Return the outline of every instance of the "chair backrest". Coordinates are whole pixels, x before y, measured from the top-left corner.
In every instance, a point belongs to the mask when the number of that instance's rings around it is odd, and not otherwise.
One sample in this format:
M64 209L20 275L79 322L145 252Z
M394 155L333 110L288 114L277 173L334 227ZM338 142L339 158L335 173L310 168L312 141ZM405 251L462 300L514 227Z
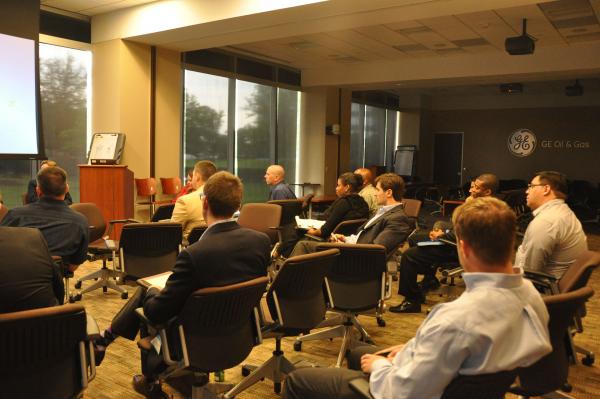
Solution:
M178 177L171 177L169 178L160 178L162 193L166 195L176 195L181 191L182 185L181 179Z
M89 242L91 243L102 238L106 231L106 223L101 210L93 203L75 203L69 206L74 210L85 216L88 222L89 228Z
M176 204L166 204L168 205L163 205L157 208L153 215L152 214L151 222L157 222L161 220L171 219L175 205Z
M157 186L155 178L137 178L133 180L135 180L137 195L140 196L155 196L157 192Z
M282 207L278 205L265 203L246 203L241 208L239 217L237 221L240 226L262 232L268 235L271 241L273 245L279 241L278 232L276 228L280 226L281 222Z
M403 197L402 202L404 205L404 209L406 216L413 218L418 218L422 204L422 201L421 201L417 199L412 199L404 198Z
M281 221L281 225L285 225L290 224L295 222L295 216L299 216L302 212L303 208L303 201L300 199L290 199L286 200L274 200L268 201L268 204L273 204L281 206L282 210Z
M515 379L517 374L515 369L510 371L503 371L495 373L475 375L460 375L452 380L450 384L445 389L442 395L441 399L504 399L506 393Z
M0 383L2 387L2 397L21 398L67 398L76 397L84 388L87 380L83 378L79 344L86 339L86 318L85 309L80 305L65 305L60 306L0 314Z
M302 211L304 215L304 217L308 217L309 210L311 206L312 200L313 199L315 195L314 193L310 193L301 198L303 202L302 207Z
M567 381L569 366L566 344L569 326L576 312L594 292L590 287L584 287L574 291L543 297L550 316L549 326L550 338L553 351L532 365L518 370L520 386L524 391L518 390L519 394L526 393L530 396L537 396L560 389Z
M8 208L5 205L1 204L0 205L0 223L8 212Z
M362 219L358 219L346 220L341 222L336 226L332 232L332 234L342 234L348 236L356 233L359 227L369 220L363 217Z
M190 232L188 236L188 245L191 245L199 240L202 235L206 230L209 226L198 226L193 228Z
M386 258L385 247L373 244L322 243L318 245L317 250L340 249L340 255L326 276L328 286L333 302L332 308L344 311L363 311L376 308L384 295L384 290L386 266Z
M182 226L178 223L131 223L123 226L119 243L119 248L121 267L126 274L137 278L145 277L169 271L173 268L178 254L182 238Z
M233 367L242 362L248 355L254 346L260 341L259 328L255 310L265 290L268 280L267 276L236 284L220 287L203 288L196 291L189 297L179 316L179 322L183 327L190 365L200 371L207 372L228 369Z
M326 310L326 302L323 291L324 278L333 266L340 252L336 248L324 251L288 258L281 267L270 287L267 296L267 303L272 317L279 325L278 329L289 335L293 335L313 329L324 319Z
M587 285L589 279L593 270L600 265L600 253L593 251L585 251L567 270L558 283L559 292L569 292L580 288Z

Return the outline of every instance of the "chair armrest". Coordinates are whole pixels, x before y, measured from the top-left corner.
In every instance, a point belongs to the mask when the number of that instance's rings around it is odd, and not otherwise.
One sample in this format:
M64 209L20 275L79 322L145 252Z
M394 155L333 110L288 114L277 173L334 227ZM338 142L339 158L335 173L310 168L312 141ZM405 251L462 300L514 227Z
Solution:
M529 279L536 280L542 280L542 281L546 280L554 282L558 282L558 278L553 275L544 272L531 270L524 269L524 276Z
M100 331L98 325L96 321L90 314L86 312L86 328L87 338L89 339L93 339L100 338Z
M321 238L321 237L306 233L305 236L306 237L313 240L320 242L325 242L325 239Z
M364 378L357 378L352 380L348 383L351 389L357 394L366 399L372 399L373 397L370 392L369 387L369 381Z
M534 285L540 292L548 294L559 294L558 283L559 279L553 275L539 271L527 270L524 269L524 277L532 281Z
M110 219L109 224L112 225L119 223L143 223L140 221L135 219L131 219L127 218L129 219L119 219L111 220Z

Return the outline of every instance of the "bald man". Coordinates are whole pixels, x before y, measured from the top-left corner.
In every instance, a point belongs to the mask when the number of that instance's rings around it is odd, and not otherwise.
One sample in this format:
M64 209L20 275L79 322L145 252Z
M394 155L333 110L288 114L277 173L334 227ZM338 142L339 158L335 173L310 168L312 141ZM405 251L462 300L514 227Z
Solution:
M271 186L269 200L274 200L297 199L294 193L284 181L285 176L285 172L284 168L280 165L272 165L267 168L264 178L267 185Z
M357 168L354 173L361 175L363 180L363 184L362 188L358 194L364 199L367 204L369 208L369 217L373 217L378 210L379 206L377 200L377 192L376 188L372 185L373 179L373 174L369 169L365 168Z

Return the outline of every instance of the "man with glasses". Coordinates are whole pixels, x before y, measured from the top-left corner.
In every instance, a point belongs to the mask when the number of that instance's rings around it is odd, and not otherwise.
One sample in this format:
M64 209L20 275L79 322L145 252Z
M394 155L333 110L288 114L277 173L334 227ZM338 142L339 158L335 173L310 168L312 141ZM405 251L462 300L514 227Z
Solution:
M587 250L587 241L580 222L565 202L567 195L567 183L565 175L554 171L543 171L537 173L528 186L527 193L527 205L533 212L534 218L528 226L522 243L517 251L515 265L530 270L541 271L553 275L558 278L562 276L577 257Z

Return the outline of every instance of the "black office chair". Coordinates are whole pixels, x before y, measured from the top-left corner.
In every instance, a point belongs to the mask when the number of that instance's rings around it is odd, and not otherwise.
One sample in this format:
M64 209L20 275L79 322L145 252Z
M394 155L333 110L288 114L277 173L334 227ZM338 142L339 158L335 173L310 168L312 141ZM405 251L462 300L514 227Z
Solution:
M264 378L270 378L274 383L274 392L279 393L281 389L281 384L286 375L293 371L295 367L284 355L281 349L281 341L283 337L296 336L301 333L305 333L314 328L324 319L326 310L324 294L322 289L324 278L333 265L339 254L339 250L334 249L311 254L298 256L287 259L275 277L266 295L266 302L273 321L265 324L262 328L263 338L275 338L275 349L272 357L258 367L250 366L244 366L243 373L246 377L225 395L225 399L232 398Z
M0 314L0 385L2 389L0 396L10 398L35 398L58 399L78 397L95 376L94 352L91 339L99 336L99 331L93 319L86 317L85 309L79 305L66 305Z
M168 205L163 205L158 207L155 211L151 218L151 222L158 222L162 220L170 220L175 206L175 204L166 204Z
M265 277L255 279L237 284L220 287L203 288L196 291L189 297L178 317L171 320L167 325L152 326L158 330L161 338L163 360L167 367L157 378L161 381L173 374L181 371L194 374L195 381L192 390L193 397L216 398L207 388L209 373L231 368L241 363L249 354L254 346L262 341L257 307L269 280ZM179 341L171 339L168 330L178 329ZM144 323L151 325L140 307L137 311ZM181 357L177 359L172 358L171 353L180 353Z
M385 247L380 245L366 244L323 243L318 246L318 250L339 249L340 255L326 277L326 290L330 293L332 301L327 309L338 314L338 316L327 320L318 327L335 326L330 328L296 338L294 345L294 350L301 350L302 341L343 337L342 343L338 356L336 367L340 367L348 350L356 346L356 341L353 335L353 328L359 331L362 342L373 343L371 337L358 320L358 315L375 311L379 326L386 326L383 317L386 283L386 258Z
M280 245L277 252L284 257L288 257L293 249L294 246L298 240L298 237L296 229L297 225L295 217L301 215L303 207L303 201L300 199L290 199L288 200L273 200L268 202L269 204L273 204L281 206L282 212L280 226L280 236L281 238Z
M205 232L208 227L206 226L198 226L193 228L190 232L188 236L188 246L193 244L198 241L204 232Z

